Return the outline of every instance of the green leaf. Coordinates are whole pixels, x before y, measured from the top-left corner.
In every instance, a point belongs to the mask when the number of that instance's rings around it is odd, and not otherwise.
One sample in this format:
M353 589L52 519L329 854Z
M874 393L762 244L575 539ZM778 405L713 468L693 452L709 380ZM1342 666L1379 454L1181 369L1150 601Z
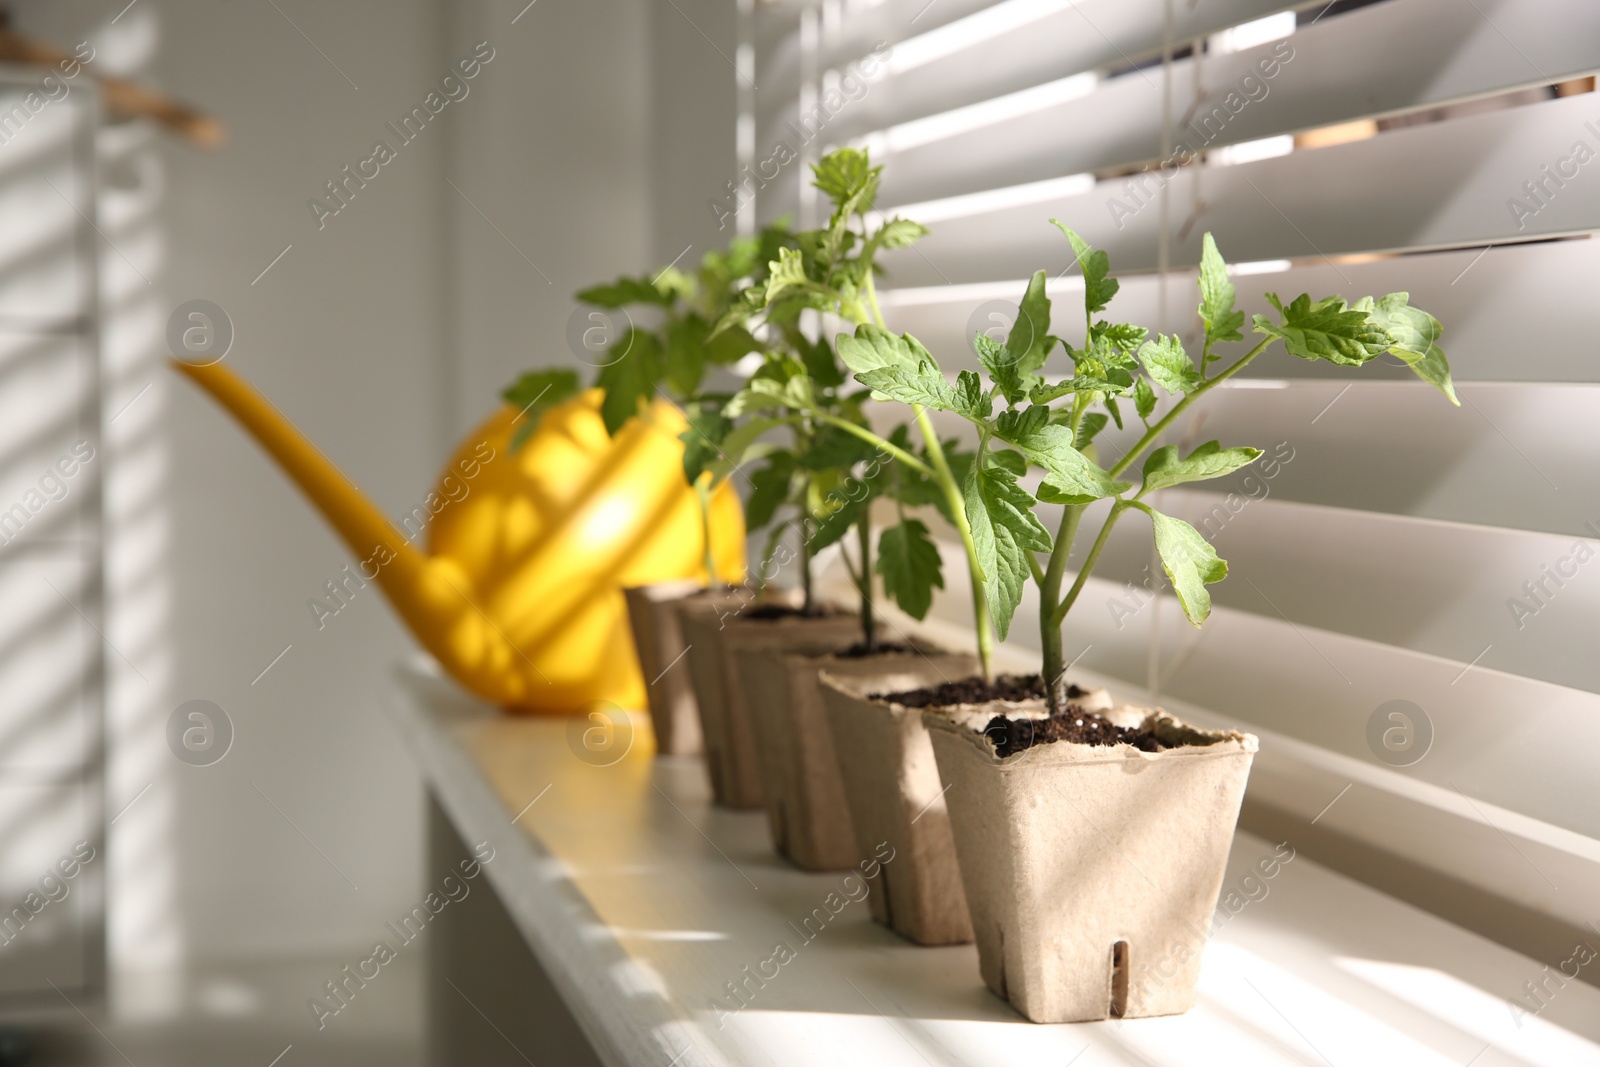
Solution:
M520 412L519 420L526 419L529 425L537 425L538 415L548 408L569 399L580 391L580 381L575 371L564 369L528 371L501 392L502 397Z
M1027 458L1019 452L1009 449L992 449L984 453L990 464L1004 469L1019 477L1026 474L1028 467Z
M939 551L929 534L928 526L916 519L904 519L901 523L885 530L880 535L875 569L882 578L884 593L911 617L921 621L930 609L935 588L944 589Z
M692 396L699 388L707 359L706 339L709 333L709 325L696 314L673 320L668 324L663 378L677 397Z
M690 429L680 436L688 445L691 433L698 439L696 443L706 449L702 459L703 469L712 471L714 480L719 481L731 475L734 470L762 456L781 451L773 446L762 443L759 439L776 426L783 425L782 420L763 418L740 423L720 436L711 431L722 427L717 423L707 420L705 433L696 433L696 421L691 420ZM686 474L690 473L687 455L685 461Z
M1214 343L1241 340L1244 313L1234 309L1236 289L1229 279L1225 263L1218 250L1212 235L1208 231L1204 236L1199 272L1199 283L1202 299L1198 309L1206 329L1205 346L1207 363L1221 357L1210 355L1209 350Z
M1016 447L1032 462L1047 469L1046 477L1039 490L1039 498L1056 503L1084 504L1131 489L1131 483L1117 481L1074 447L1072 431L1068 427L1049 423L1049 409L1041 405L1034 405L1024 410L1001 413L996 424L997 436Z
M907 247L928 234L927 228L911 220L896 218L885 224L876 236L881 247L888 249L897 249Z
M577 292L576 297L580 302L602 307L617 308L630 304L645 303L669 307L674 301L675 295L672 289L663 290L647 279L622 277L612 284L591 287Z
M706 349L706 361L714 365L728 365L736 362L746 354L760 350L760 344L743 326L731 325L722 332L704 342Z
M916 404L941 410L959 412L958 399L954 389L937 368L929 362L915 367L899 366L884 367L855 375L857 381L871 389L875 400L890 399L909 404Z
M1058 220L1050 219L1069 240L1085 280L1085 305L1087 314L1091 317L1096 312L1104 309L1119 290L1119 282L1114 278L1109 277L1109 258L1106 252L1094 249L1076 233Z
M688 428L678 436L684 444L683 470L687 481L692 485L708 470L715 470L724 453L722 443L733 429L733 423L716 406L696 404L687 409Z
M1368 314L1369 321L1386 332L1389 342L1388 351L1408 364L1418 377L1439 389L1454 405L1459 406L1446 356L1437 343L1443 331L1443 325L1427 311L1409 305L1409 294L1404 292L1390 293L1373 304L1370 297L1355 306L1371 305Z
M601 415L607 431L613 435L653 397L662 374L662 355L660 343L653 334L634 328L622 335L609 351L613 361L599 369L596 383L605 393L601 406Z
M752 488L745 507L747 529L753 531L763 528L771 522L778 508L790 499L792 475L795 469L794 457L789 452L779 451L769 455L767 464L751 474L750 480Z
M1025 399L1041 382L1036 373L1044 364L1054 339L1049 336L1050 320L1050 303L1045 290L1045 271L1039 270L1031 277L1003 349L988 334L978 333L973 339L980 363L998 387L1008 404L1015 405Z
M872 167L868 153L859 149L845 147L835 150L813 165L814 186L831 200L837 209L853 200L858 200L856 210L865 211L871 208L870 198L862 201L864 192L876 190L878 174L881 169Z
M1213 440L1196 447L1188 456L1180 459L1177 445L1167 445L1153 451L1146 459L1143 470L1143 483L1139 495L1181 484L1212 479L1232 472L1252 462L1262 454L1260 450L1248 447L1222 449L1218 441Z
M1080 423L1075 445L1080 451L1089 445L1093 440L1105 427L1109 420L1109 415L1102 413L1095 412L1085 414Z
M977 372L963 370L959 373L955 390L956 410L965 417L979 421L988 419L992 413L993 401Z
M1015 475L1001 468L980 468L975 465L968 475L965 486L965 509L979 565L982 570L991 619L999 637L1004 641L1020 601L1023 587L1031 574L1028 551L1048 552L1052 546L1049 534L1032 512L1037 500L1017 486Z
M1361 365L1384 353L1390 346L1389 335L1383 327L1369 320L1367 311L1347 306L1341 297L1331 297L1312 303L1304 292L1285 307L1274 293L1267 293L1267 298L1279 311L1284 322L1278 326L1259 314L1254 317L1254 332L1281 338L1290 353L1300 358L1311 360L1321 359L1339 365Z
M857 374L886 367L900 366L913 368L925 363L937 365L928 350L915 338L908 334L897 335L874 325L864 324L857 327L855 335L840 334L835 343L839 358L852 373Z
M1170 394L1190 393L1200 386L1201 380L1199 373L1176 335L1163 335L1152 341L1145 342L1138 350L1138 359L1152 379Z
M1157 401L1154 391L1147 378L1140 377L1135 384L1134 397L1136 410L1141 420L1147 420L1154 411Z
M769 264L769 272L762 294L764 303L769 305L778 297L790 289L805 287L809 283L805 271L803 255L799 250L782 246L778 251L778 259Z
M799 345L801 358L808 374L815 385L825 388L835 388L844 383L846 379L835 356L834 349L823 339L808 343L802 338Z
M1153 524L1155 544L1163 566L1187 618L1194 626L1199 627L1210 614L1211 600L1206 585L1220 581L1227 576L1227 563L1220 559L1214 549L1193 526L1182 520L1165 515L1143 504L1134 504L1150 516Z

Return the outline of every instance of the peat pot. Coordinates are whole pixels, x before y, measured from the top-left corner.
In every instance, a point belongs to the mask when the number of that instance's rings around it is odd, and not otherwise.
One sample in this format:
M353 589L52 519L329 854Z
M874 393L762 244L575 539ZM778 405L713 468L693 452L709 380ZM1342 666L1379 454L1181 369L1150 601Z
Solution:
M1203 947L1215 908L1257 739L1253 735L1199 730L1161 712L1122 708L1104 714L1119 725L1147 727L1166 748L1150 753L1125 743L1099 746L1062 741L1036 744L1002 759L983 729L984 714L950 715L932 709L923 714L946 793L950 824L985 983L1029 1020L1046 1023L1177 1014L1193 1006Z
M747 650L820 653L849 646L860 625L855 616L836 611L816 616L801 616L771 595L763 607L695 598L681 601L679 613L699 718L706 766L715 803L730 808L754 808L762 806L761 778L743 683L737 667L736 655Z
M899 693L973 676L979 667L974 656L945 655L907 663L892 676L852 676L831 664L824 666L820 684L851 817L860 841L886 841L894 848L895 862L885 866L879 893L870 898L874 919L912 941L926 946L972 942L973 934L952 837L948 810L930 739L920 711L874 695ZM1111 707L1111 696L1103 689L1080 693L1075 700L1090 711ZM1004 703L986 708L979 729L999 710L1015 715L1032 713L1015 704Z
M868 655L837 654L840 647L818 654L763 648L747 649L738 655L751 721L774 849L803 869L816 871L852 869L876 845L887 839L880 834L869 841L854 831L836 745L859 743L851 731L835 737L824 703L820 672L858 685L868 692L914 688L970 674L976 668L972 658L902 648ZM895 844L897 862L907 854ZM859 626L844 644L859 638Z

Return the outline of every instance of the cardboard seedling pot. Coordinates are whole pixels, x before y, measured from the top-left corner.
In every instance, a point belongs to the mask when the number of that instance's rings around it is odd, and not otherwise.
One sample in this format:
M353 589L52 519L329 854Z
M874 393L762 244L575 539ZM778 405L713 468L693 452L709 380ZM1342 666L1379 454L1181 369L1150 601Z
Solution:
M775 618L754 617L754 605L681 601L679 612L702 734L704 754L715 804L733 808L762 807L762 783L743 683L735 658L741 651L757 649L819 653L849 646L860 624L854 615L839 613L815 617L786 616ZM783 603L779 597L768 596L768 603Z
M859 841L890 842L896 861L884 866L879 891L868 897L875 920L917 944L940 945L972 942L973 932L951 831L948 808L931 741L920 711L892 701L871 698L871 694L904 692L976 675L979 663L970 655L950 654L902 664L893 675L855 676L825 665L819 684L835 746L848 806ZM1093 711L1111 707L1111 696L1101 688L1077 699ZM1001 703L1008 714L1042 714L1042 710ZM980 730L997 711L990 706L975 727Z
M624 589L630 625L643 676L647 684L647 698L658 754L695 755L702 751L701 731L688 664L684 660L685 643L679 616L679 603L691 597L732 602L736 594L729 592L708 593L700 582L685 579Z
M1198 730L1157 710L1119 709L1106 715L1121 724L1145 721L1164 741L1209 740L1148 754L1128 745L1091 746L1062 742L1035 745L1002 761L974 721L982 714L953 717L931 709L923 714L947 793L950 821L985 983L1031 1021L1049 1023L1177 1014L1193 1006L1201 959L1257 740L1253 735Z
M916 651L895 651L860 657L840 657L832 651L816 654L760 648L744 650L737 657L747 698L774 849L803 869L817 871L850 869L884 837L863 841L854 832L832 731L824 705L818 673L824 672L865 685L869 691L920 686L972 671L969 660L944 665L944 676L936 664L950 658ZM858 627L843 644L853 644L860 636Z

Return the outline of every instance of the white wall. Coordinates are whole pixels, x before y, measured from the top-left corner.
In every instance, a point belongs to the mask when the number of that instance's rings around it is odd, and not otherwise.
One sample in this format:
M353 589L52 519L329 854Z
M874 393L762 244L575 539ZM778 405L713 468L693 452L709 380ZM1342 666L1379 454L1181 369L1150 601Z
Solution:
M82 0L24 0L14 8L18 30L68 44L89 37L103 56L224 119L231 140L211 154L139 130L117 132L129 161L109 175L157 206L150 220L109 232L104 271L116 306L107 337L113 408L156 383L112 429L112 642L128 653L143 682L112 657L111 813L153 781L113 830L113 941L124 964L160 963L182 951L195 958L336 952L369 944L382 921L408 908L422 879L420 791L410 762L382 716L391 665L414 646L373 589L318 631L306 603L349 557L291 486L208 400L160 366L162 328L172 306L202 296L227 310L238 334L229 360L390 514L406 513L425 494L448 445L490 410L513 372L534 363L571 362L563 337L572 290L601 277L650 265L644 0L534 4L493 0L280 0L274 4L209 0L142 0L108 25L120 6ZM488 39L496 55L456 101L320 231L305 203L343 166L364 156L475 42ZM234 750L214 767L185 767L166 753L163 729L175 704L197 697L216 701L235 722ZM291 649L257 684L251 681L289 644ZM289 244L290 251L258 282L251 281ZM152 279L145 286L119 255Z

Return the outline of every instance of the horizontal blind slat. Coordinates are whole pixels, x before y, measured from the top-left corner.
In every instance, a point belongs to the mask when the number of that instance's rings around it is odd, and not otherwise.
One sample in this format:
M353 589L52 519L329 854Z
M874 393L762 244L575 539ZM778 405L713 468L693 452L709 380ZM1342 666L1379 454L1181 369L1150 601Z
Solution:
M1568 0L1515 0L1485 1L1483 12L1453 0L1393 0L1309 27L1271 45L1174 63L1172 112L1178 125L1169 154L1181 145L1195 152L1337 123L1458 102L1514 88L1571 78L1600 69L1600 5L1574 5ZM1163 78L1153 71L1149 76L1122 76L1089 95L897 151L897 140L931 136L961 116L950 115L887 135L892 157L881 200L886 206L982 190L999 173L1010 183L1152 163L1162 159ZM839 141L865 133L875 121L883 125L926 114L919 95L892 79L871 87L859 105L843 108L829 134ZM1557 24L1564 26L1563 34L1522 34L1513 48L1496 27ZM873 109L873 94L889 102Z
M1523 185L1541 176L1540 161L1558 164L1581 138L1594 150L1600 142L1600 106L1594 93L1442 123L1388 132L1368 140L1234 166L1211 164L1181 168L1168 183L1175 226L1183 239L1173 241L1172 263L1180 267L1198 263L1202 231L1213 230L1232 261L1255 261L1461 246L1588 232L1600 227L1600 176L1581 167L1532 214L1512 211L1507 202L1527 195ZM1102 182L1093 191L943 220L916 248L885 257L898 285L924 285L1023 277L1039 266L1066 263L1065 243L1047 218L1059 217L1109 253L1122 271L1156 268L1160 208L1152 201L1126 215L1116 205L1130 206L1123 183Z

